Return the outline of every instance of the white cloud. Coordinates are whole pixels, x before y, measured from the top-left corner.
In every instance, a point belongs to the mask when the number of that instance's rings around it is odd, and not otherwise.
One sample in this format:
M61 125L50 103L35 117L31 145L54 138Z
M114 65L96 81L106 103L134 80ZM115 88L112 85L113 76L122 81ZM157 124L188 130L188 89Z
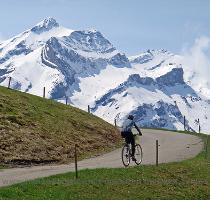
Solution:
M192 82L199 88L205 86L210 89L210 75L209 77L210 71L210 55L206 52L210 52L210 38L205 36L201 37L197 38L194 43L191 47L182 51L183 59L183 64L186 68L186 74L188 77L186 78L192 80Z

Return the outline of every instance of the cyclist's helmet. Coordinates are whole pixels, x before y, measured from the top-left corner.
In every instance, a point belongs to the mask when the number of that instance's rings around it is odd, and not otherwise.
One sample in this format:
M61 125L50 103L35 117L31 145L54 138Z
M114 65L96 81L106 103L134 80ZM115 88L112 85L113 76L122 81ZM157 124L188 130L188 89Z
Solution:
M134 118L134 116L133 115L129 115L128 118L128 119L133 120Z

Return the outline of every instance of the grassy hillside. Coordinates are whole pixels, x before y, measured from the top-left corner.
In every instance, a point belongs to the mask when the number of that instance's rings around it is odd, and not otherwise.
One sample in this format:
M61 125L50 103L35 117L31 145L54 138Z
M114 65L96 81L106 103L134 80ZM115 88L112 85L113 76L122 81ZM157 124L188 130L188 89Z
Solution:
M195 200L205 200L210 199L210 151L208 151L207 159L204 152L203 152L195 158L186 161L166 164L160 164L158 167L154 166L144 166L116 169L107 169L85 170L79 171L79 179L75 180L75 173L68 173L35 180L3 188L0 188L0 199L4 200L17 199L15 200L22 199L49 199L53 200L60 199L64 200L77 199L93 199L97 200L100 199L109 200L134 199L157 200L162 199L166 200L170 199L177 200ZM210 150L210 139L209 137L208 147Z
M115 148L115 147L119 140L119 132L111 125L99 118L73 107L64 105L51 100L44 99L39 97L1 87L0 88L0 165L5 164L17 165L18 164L28 164L57 163L57 162L64 163L69 162L73 157L73 149L75 144L79 144L79 152L80 158L96 154Z

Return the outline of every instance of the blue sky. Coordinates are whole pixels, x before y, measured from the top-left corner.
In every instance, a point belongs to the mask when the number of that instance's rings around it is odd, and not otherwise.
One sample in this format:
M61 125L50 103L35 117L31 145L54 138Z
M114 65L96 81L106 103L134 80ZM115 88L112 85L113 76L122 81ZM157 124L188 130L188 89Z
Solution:
M0 0L0 39L6 39L15 35L31 27L43 19L49 16L53 17L63 26L73 29L81 29L94 28L100 31L120 50L128 55L135 55L142 51L149 49L156 49L163 48L178 54L184 48L193 44L194 40L201 36L205 36L210 37L210 0L126 0L39 0Z

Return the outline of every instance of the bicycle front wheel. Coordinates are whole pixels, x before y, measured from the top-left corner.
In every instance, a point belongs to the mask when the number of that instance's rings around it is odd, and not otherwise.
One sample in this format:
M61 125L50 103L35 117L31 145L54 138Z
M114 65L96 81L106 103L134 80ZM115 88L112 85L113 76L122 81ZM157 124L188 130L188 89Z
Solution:
M135 155L136 161L134 162L138 165L141 164L143 156L143 154L142 147L138 144L136 144L135 147Z
M122 162L125 167L129 166L130 162L130 154L129 145L124 145L122 149Z

